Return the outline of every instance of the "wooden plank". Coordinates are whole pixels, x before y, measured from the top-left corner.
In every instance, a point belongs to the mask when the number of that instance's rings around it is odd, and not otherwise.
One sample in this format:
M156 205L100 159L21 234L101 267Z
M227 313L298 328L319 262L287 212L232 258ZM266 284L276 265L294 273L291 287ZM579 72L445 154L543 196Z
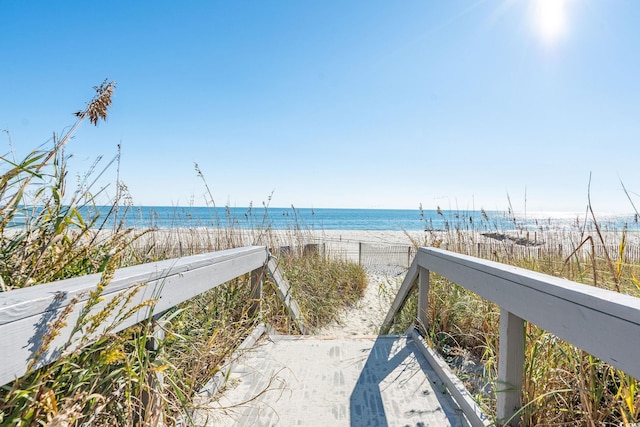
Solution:
M628 338L640 336L640 299L519 268L448 252L433 248L420 248L416 258L418 264L448 279L497 304L515 315L548 331L635 377L640 378L640 363L637 357L640 347L637 340Z
M524 362L525 332L524 328L525 324L523 320L504 309L500 310L500 325L498 371L497 398L496 414L499 421L512 426L519 426L520 418L516 415L522 406L521 400L523 380Z
M266 247L247 247L170 261L119 269L101 297L105 299L93 308L92 313L98 313L113 299L135 286L140 286L139 291L131 301L129 307L157 298L154 308L145 308L114 326L110 332L114 333L166 310L203 292L262 266L267 258ZM49 351L41 358L39 366L53 362L64 348L82 309L86 304L88 295L83 295L94 289L100 278L98 274L7 292L0 295L0 311L3 315L0 324L0 334L3 338L3 349L0 370L0 384L5 384L24 374L28 363L37 352L48 329L47 322L54 321L76 295L80 298L66 321L67 325L53 342ZM99 334L116 320L113 313L93 335ZM78 333L68 350L75 350L83 333Z
M151 370L146 375L146 381L147 387L142 390L141 402L134 406L134 424L141 424L144 422L154 426L163 426L162 393L164 386L164 372ZM162 319L163 314L153 316L154 327L152 336L148 338L145 346L147 352L155 353L160 349L160 344L165 338L165 326L166 321ZM154 360L152 355L151 360Z
M299 329L302 335L304 335L309 333L308 329L305 324L304 318L298 304L292 296L290 284L277 264L275 258L270 258L267 264L267 268L271 277L274 280L278 294L283 301L292 319Z
M194 424L201 426L288 426L312 425L338 427L369 426L446 426L465 427L469 425L463 414L412 340L404 336L354 337L338 339L325 337L272 335L242 355L232 371L227 389L216 399L200 405L194 416Z
M430 259L438 258L452 263L451 269L461 268L471 269L483 274L498 276L505 280L535 289L563 299L573 301L578 304L591 307L596 310L615 313L615 316L630 320L635 323L640 323L640 299L632 296L611 291L593 286L587 285L537 272L492 261L476 258L439 249L422 247L419 251L422 258L426 256ZM432 261L427 260L429 266ZM423 258L421 265L425 263Z
M413 288L418 277L418 263L414 261L406 274L405 278L384 320L380 329L380 334L383 335L388 334L390 329L397 314L405 304L410 292Z
M253 317L260 314L261 308L261 302L262 298L263 286L264 267L251 271L251 296L252 303L249 312L249 316Z
M417 317L419 326L422 331L428 331L428 304L430 283L429 282L429 270L419 267L418 292L418 313Z
M45 312L53 303L57 306L64 306L77 296L82 301L89 299L87 293L99 283L102 274L92 274L11 291L0 294L0 325ZM178 274L210 265L232 260L237 260L239 256L258 254L261 259L266 260L266 248L261 246L254 246L227 250L146 264L119 269L115 273L108 286L108 292L115 293L128 288L133 284L149 282L173 275ZM262 265L256 265L256 269Z

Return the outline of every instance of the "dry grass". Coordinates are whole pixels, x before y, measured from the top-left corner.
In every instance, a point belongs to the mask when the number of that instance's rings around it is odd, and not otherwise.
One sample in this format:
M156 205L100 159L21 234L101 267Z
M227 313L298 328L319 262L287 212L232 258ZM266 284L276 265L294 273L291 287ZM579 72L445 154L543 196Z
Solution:
M293 289L293 297L299 301L301 310L306 314L305 319L309 328L318 329L337 319L340 312L346 306L351 306L363 297L367 284L366 274L361 267L353 263L337 259L330 259L318 254L309 254L305 256L292 256L283 258L280 263Z
M582 283L640 297L640 263L628 261L629 246L628 231L604 232L590 206L590 216L571 230L539 229L535 234L522 228L515 222L512 231L495 230L489 238L495 241L490 242L469 223L462 223L454 218L445 232L425 231L424 240L413 244L440 247L468 255L477 256L565 278ZM527 325L526 340L525 371L521 411L522 425L559 426L608 426L629 425L640 421L640 396L637 380L533 325ZM472 359L481 360L484 367L480 381L490 386L473 390L486 413L493 413L495 406L495 396L491 390L497 376L497 357L499 322L499 308L459 286L432 273L429 306L428 338L442 355L455 365L459 354L470 354ZM417 296L413 295L407 303L394 330L399 333L415 320L417 309ZM468 382L478 384L477 377ZM491 250L483 250L488 245Z
M272 322L285 329L293 329L267 281L262 313L250 315L250 278L244 275L172 309L160 318L152 317L119 333L112 333L116 325L143 308L153 307L154 300L150 299L137 306L130 305L136 288L101 306L103 292L118 267L247 245L302 246L308 241L305 230L297 225L286 233L273 233L265 217L260 224L267 225L250 230L237 230L232 227L135 231L125 229L119 219L131 203L124 185L118 181L118 196L107 215L99 217L88 174L73 193L68 194L66 176L67 157L62 150L84 118L94 124L106 118L115 84L107 81L95 88L95 96L85 109L76 113L77 121L61 138L55 137L51 147L35 150L20 162L13 162L4 157L0 158L0 285L2 292L81 275L101 273L102 279L90 296L60 358L43 368L37 368L38 358L49 351L52 342L70 318L71 307L52 321L26 375L0 388L0 426L122 426L157 425L161 420L170 425L182 419L188 423L195 393L218 371L225 360L258 321ZM356 266L314 255L292 257L283 263L305 317L316 325L331 321L338 308L358 298L364 288L364 272ZM104 323L115 314L115 319L109 326Z

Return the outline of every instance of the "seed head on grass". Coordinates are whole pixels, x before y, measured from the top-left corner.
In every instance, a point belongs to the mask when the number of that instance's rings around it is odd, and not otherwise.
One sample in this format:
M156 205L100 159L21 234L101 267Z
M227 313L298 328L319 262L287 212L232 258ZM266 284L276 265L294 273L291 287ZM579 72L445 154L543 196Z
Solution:
M98 86L93 87L96 93L94 97L85 110L76 112L75 114L79 119L83 119L84 117L88 117L90 122L94 125L97 125L99 120L106 120L109 106L110 107L112 102L111 98L115 89L115 82L106 79Z

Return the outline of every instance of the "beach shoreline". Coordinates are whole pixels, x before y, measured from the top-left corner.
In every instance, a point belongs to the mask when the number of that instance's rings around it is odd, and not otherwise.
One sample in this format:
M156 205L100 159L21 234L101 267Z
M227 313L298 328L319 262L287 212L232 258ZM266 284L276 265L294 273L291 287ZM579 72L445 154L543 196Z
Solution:
M628 232L623 240L621 232L581 233L577 230L542 232L482 232L470 230L430 231L359 230L257 230L234 228L226 229L202 228L150 229L146 230L132 229L132 245L140 253L146 254L147 260L176 258L233 248L251 246L265 246L273 258L278 258L292 254L316 253L330 258L346 260L363 266L390 266L409 267L420 247L433 247L499 262L547 258L551 257L563 260L576 256L584 260L597 257L615 260L620 259L620 249L623 242L624 262L640 263L640 232ZM605 243L600 240L600 234Z
M303 252L306 248L319 251L329 256L342 257L357 261L364 250L374 250L402 252L417 251L417 247L426 246L437 247L476 256L497 251L530 255L538 253L557 253L562 256L568 256L590 236L596 248L600 250L606 246L609 252L617 252L622 240L622 231L604 231L599 234L593 231L583 232L579 230L556 230L535 232L523 231L489 232L470 230L425 231L365 230L316 230L296 229L280 230L276 229L258 230L237 228L221 229L201 227L203 228L188 228L132 230L140 235L134 244L176 250L186 253L190 250L202 252L218 250L225 247L258 246L265 246L276 256L285 251L294 251ZM640 233L632 231L625 234L625 244L629 249L640 248ZM591 247L590 243L583 245L582 251L586 251Z

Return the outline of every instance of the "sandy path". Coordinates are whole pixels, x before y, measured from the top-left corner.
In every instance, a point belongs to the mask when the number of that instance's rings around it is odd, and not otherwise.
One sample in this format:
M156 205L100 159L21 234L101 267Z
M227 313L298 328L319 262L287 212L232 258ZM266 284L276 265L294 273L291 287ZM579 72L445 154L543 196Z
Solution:
M382 269L367 269L368 284L362 299L353 306L344 310L337 321L316 332L317 335L345 336L354 335L377 335L389 308L404 277L405 270L400 268L388 268Z

